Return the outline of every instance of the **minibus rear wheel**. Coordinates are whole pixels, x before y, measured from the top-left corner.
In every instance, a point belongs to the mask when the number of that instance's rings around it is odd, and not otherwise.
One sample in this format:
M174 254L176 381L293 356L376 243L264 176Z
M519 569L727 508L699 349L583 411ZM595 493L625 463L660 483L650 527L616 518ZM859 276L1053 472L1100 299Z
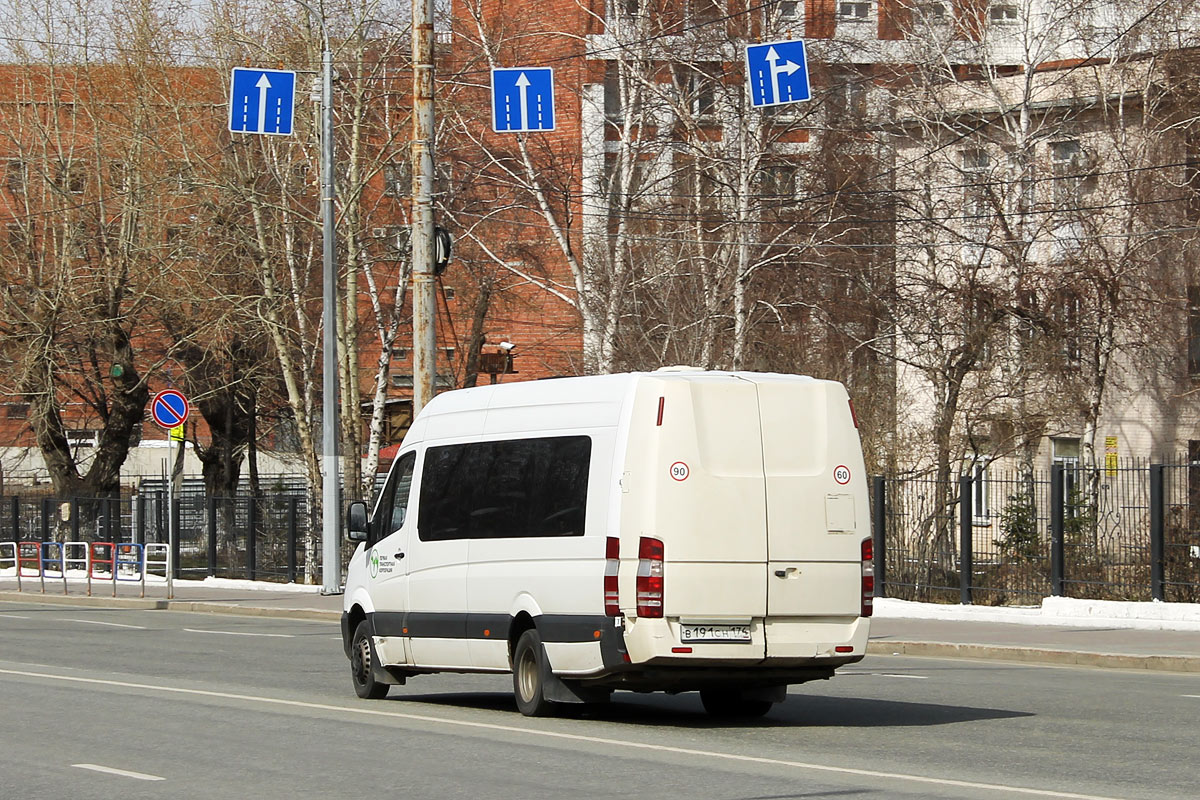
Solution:
M369 623L365 620L361 620L355 629L350 650L350 658L352 682L357 696L364 699L382 699L388 692L390 686L375 680L372 669L374 656Z
M521 713L527 716L547 716L553 713L553 704L545 698L545 690L544 671L546 667L544 649L539 635L535 629L530 629L523 632L517 642L513 652L513 673L514 693L517 706Z

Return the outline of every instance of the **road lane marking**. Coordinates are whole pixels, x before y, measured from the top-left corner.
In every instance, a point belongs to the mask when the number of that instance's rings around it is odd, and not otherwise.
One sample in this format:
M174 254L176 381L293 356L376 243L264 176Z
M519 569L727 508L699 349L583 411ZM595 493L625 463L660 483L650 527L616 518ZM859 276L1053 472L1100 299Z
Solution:
M161 781L166 780L164 777L103 766L93 764L81 763L71 765L72 767L125 777L146 781Z
M4 612L0 614L0 619L17 619L28 620L32 618L26 616Z
M1181 696L1187 698L1200 699L1200 695L1188 695L1184 694L1186 695Z
M892 673L866 672L849 672L844 671L837 673L841 676L868 676L892 678L907 679L917 679L921 680L928 679L929 676Z
M144 626L116 623L94 620L67 618L55 618L56 621L64 621L107 626L141 630L147 630Z
M903 781L936 786L975 789L1039 797L1061 798L1065 800L1121 800L1111 797L932 777L900 773L828 765L615 739L506 725L367 708L351 707L196 689L4 669L0 669L0 674L32 678L40 680L104 686L241 701L251 703L415 721L458 727L604 745L626 749L639 750L790 768L843 775Z
M264 633L227 631L219 630L193 629L183 629L183 631L188 632L206 634L216 634L236 636L250 636L280 638L294 638L294 635L288 634Z

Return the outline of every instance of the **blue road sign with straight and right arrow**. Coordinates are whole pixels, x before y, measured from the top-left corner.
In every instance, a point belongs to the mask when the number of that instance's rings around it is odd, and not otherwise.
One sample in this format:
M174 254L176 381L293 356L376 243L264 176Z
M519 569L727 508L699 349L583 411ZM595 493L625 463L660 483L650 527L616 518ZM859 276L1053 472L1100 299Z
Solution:
M553 68L504 68L492 70L493 131L500 132L552 131L555 127L553 92Z
M231 81L229 131L235 132L276 135L290 135L293 129L294 101L296 75L294 71L265 69L233 68Z
M756 107L773 106L809 100L811 96L807 70L804 40L786 40L752 45L746 47L747 71L751 95L751 106Z

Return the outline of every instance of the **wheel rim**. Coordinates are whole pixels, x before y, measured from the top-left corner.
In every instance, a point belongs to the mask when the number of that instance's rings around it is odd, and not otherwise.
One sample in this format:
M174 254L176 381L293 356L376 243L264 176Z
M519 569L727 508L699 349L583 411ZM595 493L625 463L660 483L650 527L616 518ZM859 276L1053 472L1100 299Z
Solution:
M518 662L518 683L523 701L530 702L535 699L538 688L537 664L532 648L527 648L522 653Z
M360 684L365 684L370 675L371 667L371 658L370 643L366 637L360 637L356 643L356 649L355 653L356 657L356 670L355 677Z

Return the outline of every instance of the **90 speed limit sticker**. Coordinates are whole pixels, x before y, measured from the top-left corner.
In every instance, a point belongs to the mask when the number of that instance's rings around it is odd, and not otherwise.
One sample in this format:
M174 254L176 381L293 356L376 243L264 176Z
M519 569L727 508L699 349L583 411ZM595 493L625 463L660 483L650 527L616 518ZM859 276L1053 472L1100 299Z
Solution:
M840 485L845 485L849 483L851 479L851 473L848 467L844 465L838 465L833 472L834 481Z
M687 479L690 473L688 465L680 460L672 464L670 468L670 473L672 478L677 481L683 481Z

